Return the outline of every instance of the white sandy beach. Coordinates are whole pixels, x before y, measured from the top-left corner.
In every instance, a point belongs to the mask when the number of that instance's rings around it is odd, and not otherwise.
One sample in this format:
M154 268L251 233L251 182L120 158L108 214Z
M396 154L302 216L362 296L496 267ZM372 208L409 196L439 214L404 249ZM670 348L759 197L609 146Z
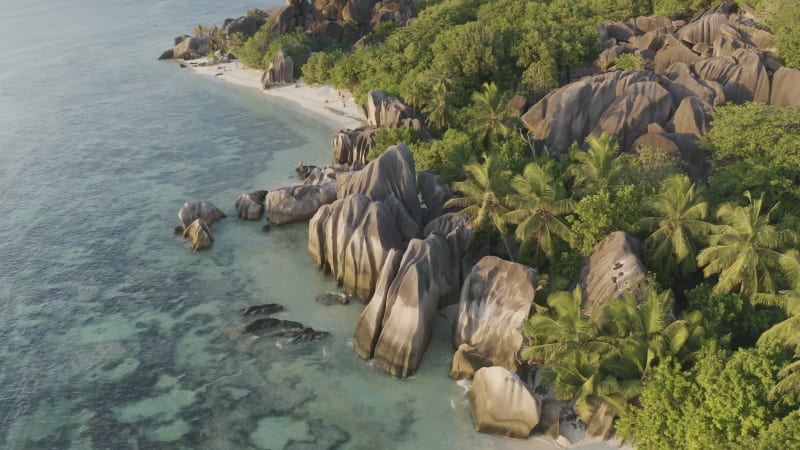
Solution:
M182 62L190 69L202 75L211 76L220 80L241 86L257 89L266 95L286 99L296 104L303 110L320 117L335 128L357 128L367 123L364 114L349 92L337 90L327 85L307 85L300 81L294 84L263 90L261 84L262 71L254 69L247 68L239 61L209 65L197 65L206 62L205 58Z

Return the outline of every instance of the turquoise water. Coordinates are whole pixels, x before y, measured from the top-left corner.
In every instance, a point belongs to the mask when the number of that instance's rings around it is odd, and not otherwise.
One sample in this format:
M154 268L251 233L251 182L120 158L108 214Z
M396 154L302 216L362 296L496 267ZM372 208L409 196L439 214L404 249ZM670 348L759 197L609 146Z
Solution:
M261 224L236 220L233 205L238 193L289 183L297 160L327 163L332 129L275 99L196 75L156 59L177 34L190 31L195 23L211 23L263 4L259 2L194 0L97 1L0 0L0 221L0 447L10 449L74 449L495 448L523 445L474 433L462 389L446 376L452 352L444 317L415 379L400 381L373 370L355 356L350 339L361 305L322 306L314 301L316 294L335 289L335 284L312 266L306 252L307 228L304 223L262 233ZM290 344L274 338L238 335L243 306L271 302L282 303L287 309L279 315L332 333L319 343ZM211 200L230 215L212 226L216 240L210 251L194 253L172 231L180 204L189 199Z

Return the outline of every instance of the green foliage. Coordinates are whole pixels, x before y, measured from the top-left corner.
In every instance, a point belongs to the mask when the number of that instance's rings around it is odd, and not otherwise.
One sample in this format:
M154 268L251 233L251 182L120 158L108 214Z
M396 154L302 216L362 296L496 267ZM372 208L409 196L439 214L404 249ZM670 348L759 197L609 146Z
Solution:
M540 265L543 256L551 258L555 255L557 239L570 243L572 237L572 232L563 217L574 209L574 202L566 196L564 188L543 168L534 162L526 166L522 175L515 176L512 182L514 192L506 198L511 210L503 216L505 221L516 225L516 237L523 244L519 252L518 259L525 257L533 246L533 261Z
M583 311L583 298L580 286L571 293L563 292L552 293L548 298L548 308L532 316L523 328L523 332L530 340L530 344L523 349L522 356L539 364L544 375L551 383L558 397L563 400L575 400L577 410L584 420L588 420L600 405L604 404L616 415L623 414L629 405L639 394L643 379L662 361L687 361L699 344L703 331L700 325L701 314L694 311L679 321L672 318L672 300L669 292L659 293L648 286L644 286L639 296L628 293L619 300L604 303L590 318Z
M645 65L645 60L640 56L633 53L625 53L618 56L615 63L617 69L624 71L640 71L644 69Z
M332 51L324 51L313 54L302 67L302 79L307 83L311 84L324 83L332 78L332 71L337 62L344 56L340 49Z
M663 274L676 280L682 276L688 275L697 270L696 259L699 247L705 240L706 236L712 232L713 226L705 220L708 214L708 203L700 200L694 185L686 175L673 175L663 181L659 194L648 199L647 204L657 216L642 218L642 225L653 232L644 242L651 259Z
M453 183L453 189L462 195L451 199L444 204L445 208L456 207L463 207L457 214L467 216L469 222L476 231L497 230L503 238L508 254L511 255L505 236L506 223L503 217L507 211L505 199L511 190L510 181L510 174L498 159L485 154L483 163L472 162L463 167L467 175L467 180Z
M263 19L267 19L269 15L266 11L256 8L251 9L247 10L246 15L251 17L255 17Z
M505 137L511 133L514 120L518 117L517 111L509 108L508 103L511 94L499 92L496 83L483 83L483 88L481 92L473 92L471 99L476 113L470 123L470 131L480 139L485 145L489 145L497 141L498 137Z
M653 10L651 14L667 16L673 18L689 19L697 10L709 7L713 2L710 0L653 0Z
M703 283L687 292L688 305L689 309L702 311L704 321L704 327L707 331L707 338L716 340L723 348L735 349L753 346L759 337L773 322L776 316L775 312L756 307L738 294L714 294L709 284Z
M610 233L614 231L624 231L636 235L641 231L640 218L645 215L646 207L644 200L645 194L639 187L631 185L624 185L614 188L611 192L605 190L583 197L577 203L574 216L567 217L574 233L573 248L582 255L590 254L593 246Z
M716 215L722 224L713 235L709 236L709 246L699 253L697 259L699 265L704 266L704 276L719 275L714 290L715 294L736 291L748 299L760 292L774 293L778 286L778 263L781 256L779 252L785 245L798 240L797 233L786 230L779 230L770 223L770 216L778 206L773 206L768 212L762 213L763 196L754 200L749 192L744 192L749 204L745 207L739 207L728 203L721 205Z
M443 135L442 139L433 141L430 145L418 145L412 148L417 169L434 171L438 174L442 182L462 181L467 177L463 167L476 159L477 153L472 136L466 132L450 129Z
M772 0L768 1L764 1L764 6L760 11L765 17L765 22L771 29L775 35L777 51L778 55L783 58L785 64L789 67L800 69L800 3L794 0Z
M766 201L771 204L780 201L784 210L795 213L800 212L800 173L796 169L800 164L800 109L789 107L784 108L755 103L741 105L723 105L712 112L712 129L701 141L701 145L711 152L713 171L709 180L710 198L718 202L735 199L744 190L749 190L757 194L764 193Z
M296 76L300 76L302 63L306 61L313 47L313 43L303 30L299 28L293 33L282 34L272 31L266 25L239 46L237 42L228 43L230 50L247 66L265 70L274 56L279 50L284 49L294 59Z
M661 187L662 182L667 178L673 175L683 173L683 163L679 157L670 154L662 149L648 146L641 146L636 149L636 153L632 155L626 155L626 163L622 171L622 178L625 183L640 185L647 193L656 193Z
M624 172L626 159L618 155L619 145L615 137L604 133L598 137L589 137L586 141L590 147L585 152L575 146L571 149L570 156L576 162L569 167L568 172L575 178L573 190L577 195L585 195L599 192L603 190L608 190L610 186L617 184Z
M765 445L765 442L796 442L798 437L787 434L797 428L797 415L769 398L769 392L775 384L777 370L785 359L785 355L774 347L759 349L742 349L730 355L712 345L703 349L693 369L687 372L680 371L678 366L661 364L645 381L638 404L634 406L617 421L617 429L620 435L633 440L638 449L705 449L760 448L778 449L791 447ZM769 430L775 430L779 435L769 437Z
M402 143L407 145L412 150L420 139L418 133L414 129L407 127L400 127L395 129L381 128L374 138L374 144L367 157L367 161L371 161L377 158L391 146Z
M559 87L558 78L558 71L554 60L549 59L547 60L541 60L531 63L521 76L520 83L520 89L528 95L534 102L544 97L549 92Z

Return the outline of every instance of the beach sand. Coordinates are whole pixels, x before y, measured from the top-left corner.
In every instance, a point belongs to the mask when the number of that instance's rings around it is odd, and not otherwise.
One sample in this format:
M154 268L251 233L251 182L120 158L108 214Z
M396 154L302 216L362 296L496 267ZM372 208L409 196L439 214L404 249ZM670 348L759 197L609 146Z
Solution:
M307 85L300 80L296 83L264 90L261 85L261 78L263 71L247 68L239 61L209 65L199 65L206 62L204 58L183 62L188 68L202 75L211 76L217 79L237 85L257 89L268 96L286 99L298 105L302 110L319 117L334 128L345 128L354 129L366 124L366 119L362 109L355 101L349 92L337 90L327 85Z

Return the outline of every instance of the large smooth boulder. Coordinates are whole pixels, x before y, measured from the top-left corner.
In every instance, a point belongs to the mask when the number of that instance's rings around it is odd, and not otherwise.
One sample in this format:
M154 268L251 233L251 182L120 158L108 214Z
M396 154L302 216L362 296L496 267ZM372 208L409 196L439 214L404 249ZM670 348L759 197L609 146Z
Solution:
M416 236L416 225L404 208L394 197L389 197L382 201L373 201L363 194L354 194L319 209L309 222L309 254L318 267L330 272L348 294L367 299L372 295L390 250L404 248L406 242Z
M770 89L770 83L767 71L760 58L757 54L749 50L740 49L735 51L733 56L719 57L714 57L700 60L693 64L693 68L699 77L705 80L717 82L724 86L725 97L727 101L738 103L753 101L765 103L769 101Z
M266 215L269 222L278 225L310 219L318 210L322 206L333 202L336 198L335 191L329 187L317 185L300 185L276 189L269 192L266 196Z
M237 211L238 217L247 220L259 220L263 214L265 209L264 202L267 192L262 190L249 193L242 193L237 199L235 203L235 207Z
M655 73L660 74L666 73L668 69L677 63L692 64L700 59L700 55L683 45L679 44L680 45L671 45L658 51L654 59L654 69Z
M663 16L638 16L634 21L636 28L643 33L645 33L662 28L674 28L672 21L669 17Z
M711 109L711 105L697 97L691 96L683 99L679 105L673 117L672 123L674 133L688 133L700 136L705 135L710 129L710 120L709 113Z
M523 124L535 136L537 144L546 146L553 154L565 154L574 141L581 142L596 126L600 118L614 101L630 87L641 83L655 80L654 74L648 71L636 72L627 71L621 72L617 71L603 74L571 83L550 93L528 110L522 117Z
M626 291L635 286L640 280L646 276L647 271L640 258L641 244L637 239L622 231L616 231L607 236L593 248L592 252L582 269L579 283L583 290L584 299L583 306L584 312L589 315L599 306L606 301L617 299Z
M412 108L404 104L395 97L388 96L380 91L369 91L367 97L367 101L364 107L368 123L374 127L382 127L391 129L395 129L404 126L410 127L419 131L422 129L421 122Z
M264 19L254 16L242 16L225 24L222 31L227 35L232 35L236 33L241 33L245 40L246 39L254 35L266 21Z
M378 128L370 126L366 126L352 130L340 130L332 136L332 146L334 159L337 163L344 164L366 164L368 155L375 144L374 138L380 130Z
M178 217L184 229L190 225L195 219L201 219L208 224L211 224L217 220L226 217L224 213L212 203L207 201L190 201L184 203L178 213Z
M645 81L632 84L616 99L612 102L599 118L591 135L598 136L603 133L618 136L621 149L626 150L631 149L633 143L638 137L647 132L648 125L652 123L665 123L671 115L673 106L673 100L671 94L666 89L656 82Z
M423 222L427 223L442 215L445 209L444 204L454 195L446 184L440 184L437 175L428 171L419 171L417 174L417 188L421 198L423 210L422 212L423 218Z
M677 31L677 37L681 40L691 44L704 43L711 46L721 31L721 26L730 24L727 14L717 13L705 16L688 24Z
M469 378L473 377L476 355L482 360L481 367L500 366L513 372L517 371L517 355L524 339L520 331L522 324L527 320L537 287L537 274L533 268L492 256L486 256L477 263L464 281L461 289L458 314L453 325L453 346L458 349L454 358L450 374L454 378ZM460 364L462 353L468 353L469 364Z
M725 100L724 87L716 81L708 81L697 78L689 65L684 63L679 62L671 65L665 74L672 82L668 84L668 89L673 96L676 103L681 103L686 97L696 97L706 102L711 105L716 106L723 104Z
M421 207L416 185L416 170L413 155L408 147L402 143L389 148L380 156L368 164L361 170L349 176L338 176L337 181L337 198L342 199L352 194L359 193L369 197L373 200L380 201L392 196L400 202L420 228L422 224Z
M370 308L366 309L359 320L355 333L354 343L360 356L370 355L373 359L375 367L401 378L412 376L417 370L430 339L434 320L440 303L458 292L458 269L447 243L441 236L434 234L423 240L414 239L409 243L400 262L395 256L389 261L397 263L396 267L387 267L381 275L375 294L370 301ZM377 321L380 309L384 311L379 324ZM374 347L370 348L369 344L374 342Z
M782 67L773 75L772 84L772 90L770 99L770 103L775 106L800 106L800 71L790 68Z
M213 235L209 226L206 222L201 219L196 219L186 227L183 232L183 238L190 240L193 251L203 250L211 247L214 240Z
M294 81L294 65L292 57L283 49L277 52L273 57L267 69L262 76L261 82L264 89L268 89L271 87L295 82Z
M347 1L341 11L342 18L346 21L357 25L361 25L369 22L372 15L372 0L347 0Z
M501 367L488 367L477 370L474 381L466 394L476 431L510 438L526 439L539 421L539 405L518 376Z
M211 40L207 37L199 38L190 36L184 39L173 47L173 58L176 59L188 60L206 57L210 51Z

